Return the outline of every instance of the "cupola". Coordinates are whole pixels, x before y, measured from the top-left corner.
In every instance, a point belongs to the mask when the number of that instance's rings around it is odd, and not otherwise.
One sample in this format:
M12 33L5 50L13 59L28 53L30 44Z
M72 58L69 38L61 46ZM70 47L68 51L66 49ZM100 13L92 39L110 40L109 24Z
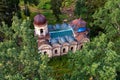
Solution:
M40 14L39 14L35 16L34 19L34 25L39 25L37 26L45 25L47 22L46 17L44 15Z

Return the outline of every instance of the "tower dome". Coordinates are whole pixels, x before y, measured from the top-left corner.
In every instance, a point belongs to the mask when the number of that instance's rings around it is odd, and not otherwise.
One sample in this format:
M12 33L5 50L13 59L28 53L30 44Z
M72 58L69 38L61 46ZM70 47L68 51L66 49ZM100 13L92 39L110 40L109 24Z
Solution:
M44 15L40 14L39 14L35 16L34 19L34 25L39 25L37 26L43 25L47 23L46 17Z

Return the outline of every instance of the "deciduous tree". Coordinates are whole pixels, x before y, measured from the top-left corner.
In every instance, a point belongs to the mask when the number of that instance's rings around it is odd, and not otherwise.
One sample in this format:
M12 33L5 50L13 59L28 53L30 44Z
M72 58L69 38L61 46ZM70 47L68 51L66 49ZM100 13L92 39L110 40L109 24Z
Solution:
M120 57L119 56L112 48L114 47L114 43L108 41L107 36L104 34L102 34L102 35L96 38L91 42L85 45L82 50L77 52L73 55L74 54L71 54L70 59L71 65L71 69L73 69L73 73L72 73L68 76L67 76L69 80L82 80L80 79L89 80L112 80L116 79L116 75L117 75L116 71L117 71L116 69L119 65L119 61L118 61Z
M40 54L38 54L37 42L34 36L34 32L33 30L29 28L30 24L30 20L25 20L23 21L19 20L15 17L14 16L12 26L10 28L6 25L4 23L0 30L5 36L4 41L0 43L0 79L2 80L6 79L7 80L24 80L28 79L35 80L47 80L51 79L46 75L49 75L47 63L48 62L48 58L47 57Z
M62 5L62 1L64 0L51 0L51 8L53 12L53 13L55 16L58 22L60 20L59 16L61 13L60 8Z

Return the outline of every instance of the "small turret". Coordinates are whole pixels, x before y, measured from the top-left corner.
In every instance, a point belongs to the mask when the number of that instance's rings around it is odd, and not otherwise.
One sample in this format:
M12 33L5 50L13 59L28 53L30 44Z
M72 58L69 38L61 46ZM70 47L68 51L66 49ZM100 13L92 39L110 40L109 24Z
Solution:
M33 22L35 30L35 35L39 36L40 37L45 37L48 32L47 23L46 17L44 15L40 14L36 15L34 18L34 22Z

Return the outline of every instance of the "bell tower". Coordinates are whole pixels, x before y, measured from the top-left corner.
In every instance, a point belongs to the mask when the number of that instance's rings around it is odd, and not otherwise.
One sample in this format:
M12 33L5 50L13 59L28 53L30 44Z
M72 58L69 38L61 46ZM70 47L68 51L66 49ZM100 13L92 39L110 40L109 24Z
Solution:
M36 15L34 18L34 22L33 22L35 30L35 35L39 37L45 37L48 32L47 23L47 21L44 15L40 14Z

